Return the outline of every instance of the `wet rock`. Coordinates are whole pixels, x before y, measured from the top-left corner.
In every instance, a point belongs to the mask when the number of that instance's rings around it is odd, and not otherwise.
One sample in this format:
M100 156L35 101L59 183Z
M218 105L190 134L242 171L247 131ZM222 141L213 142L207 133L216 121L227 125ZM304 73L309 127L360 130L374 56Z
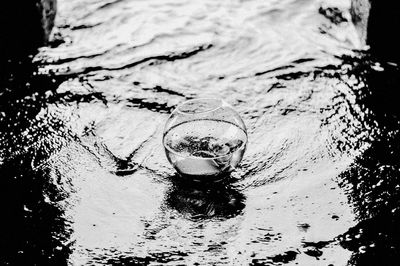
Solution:
M352 20L359 34L360 40L364 43L366 43L367 35L367 30L369 13L371 6L370 0L352 0L351 5L351 12Z
M0 22L2 26L0 32L0 58L7 58L11 56L27 54L33 53L37 48L44 45L48 42L51 31L54 25L54 21L56 13L56 0L35 0L22 2L14 1L8 1L1 6L0 13Z
M370 46L371 52L376 56L384 60L399 62L400 60L400 41L396 34L400 25L400 5L399 1L393 0L386 1L370 0L352 0L351 12L353 21L360 35L362 41Z

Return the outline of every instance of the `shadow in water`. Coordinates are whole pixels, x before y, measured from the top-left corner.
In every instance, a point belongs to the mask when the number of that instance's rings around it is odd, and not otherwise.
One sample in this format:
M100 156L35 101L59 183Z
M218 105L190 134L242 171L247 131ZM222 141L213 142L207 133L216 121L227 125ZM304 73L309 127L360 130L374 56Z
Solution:
M57 88L62 81L48 74L37 74L38 65L33 63L30 57L1 61L0 82L0 186L2 190L0 198L0 207L2 211L3 229L0 233L0 265L66 265L70 250L69 237L71 233L67 221L64 217L64 209L57 203L62 200L59 187L50 181L50 169L38 166L43 162L67 140L63 122L49 114L40 116L40 112L51 102Z
M368 66L375 64L370 63L361 63L353 68L354 73L350 73L364 78L365 86L357 97L357 104L365 108L365 112L377 123L379 130L373 137L369 147L339 178L339 183L346 192L350 201L353 205L359 223L338 238L340 245L354 252L348 265L397 265L400 255L400 138L400 107L398 103L397 91L400 85L400 72L397 66L383 63L376 69L372 69Z
M67 265L67 260L69 256L71 243L68 243L71 231L68 228L68 223L64 216L64 210L44 195L58 195L60 191L48 181L49 174L49 170L32 170L29 157L19 156L11 160L7 161L0 165L0 185L3 191L0 195L3 226L4 230L0 233L0 264L5 265Z
M169 177L173 184L171 188L167 193L166 198L166 205L191 219L206 219L213 218L226 219L231 218L241 213L245 206L245 196L230 183L230 176L225 177L224 179L218 182L208 183L195 182L176 174L176 175Z

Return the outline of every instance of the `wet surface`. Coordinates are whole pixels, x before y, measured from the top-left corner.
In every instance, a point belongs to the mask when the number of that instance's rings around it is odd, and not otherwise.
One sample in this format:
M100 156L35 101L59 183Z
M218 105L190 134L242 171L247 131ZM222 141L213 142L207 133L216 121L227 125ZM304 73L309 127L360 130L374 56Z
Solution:
M399 110L395 90L400 84L398 65L388 62L379 62L364 51L359 51L358 39L349 14L350 1L87 1L64 1L59 1L55 32L51 46L40 50L34 58L2 62L0 96L0 171L2 220L6 224L0 234L0 262L5 265L257 265L393 265L400 255L399 229L400 155ZM169 113L183 100L210 96L221 97L235 107L247 125L249 136L248 147L240 167L223 183L211 186L187 183L178 177L166 160L161 140L163 127Z

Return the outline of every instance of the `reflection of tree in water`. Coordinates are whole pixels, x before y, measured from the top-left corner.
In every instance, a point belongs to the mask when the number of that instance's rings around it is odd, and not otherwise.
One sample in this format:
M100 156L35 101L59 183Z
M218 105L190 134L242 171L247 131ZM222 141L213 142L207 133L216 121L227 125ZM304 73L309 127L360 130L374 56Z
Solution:
M241 213L245 206L245 196L229 183L229 176L223 181L212 183L207 183L203 184L198 182L192 182L177 175L171 177L173 184L172 188L167 192L166 199L166 204L170 207L187 216L194 219L221 218L229 218L237 215Z
M59 191L60 187L50 177L50 169L40 165L54 152L68 140L62 121L48 113L43 115L39 114L44 110L61 81L50 75L44 75L34 74L39 67L31 62L30 58L20 60L1 62L2 68L0 79L0 183L2 190L0 203L2 211L3 229L0 235L0 264L25 265L66 265L70 250L67 243L70 233L67 222L64 217L64 209L56 203L61 200Z
M366 65L361 65L361 70L356 68L356 75L365 75L366 85L362 94L357 97L358 104L372 112L379 130L372 138L371 146L360 156L340 178L341 185L347 193L350 200L354 206L359 223L338 238L342 246L354 252L349 265L391 265L400 258L400 145L400 125L399 120L400 108L398 104L397 91L400 84L399 72L397 67L390 65L383 65L384 69L373 70L365 69Z

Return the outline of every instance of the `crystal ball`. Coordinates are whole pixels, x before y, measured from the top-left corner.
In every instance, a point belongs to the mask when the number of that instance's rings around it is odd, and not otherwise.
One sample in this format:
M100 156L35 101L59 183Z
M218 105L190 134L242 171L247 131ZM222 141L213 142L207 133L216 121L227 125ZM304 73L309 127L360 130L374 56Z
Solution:
M228 104L224 100L209 98L202 98L187 101L181 104L172 112L165 125L163 136L163 143L165 150L167 159L181 176L190 178L197 181L212 180L225 176L235 169L240 162L244 154L248 140L246 127L243 121L237 112Z

